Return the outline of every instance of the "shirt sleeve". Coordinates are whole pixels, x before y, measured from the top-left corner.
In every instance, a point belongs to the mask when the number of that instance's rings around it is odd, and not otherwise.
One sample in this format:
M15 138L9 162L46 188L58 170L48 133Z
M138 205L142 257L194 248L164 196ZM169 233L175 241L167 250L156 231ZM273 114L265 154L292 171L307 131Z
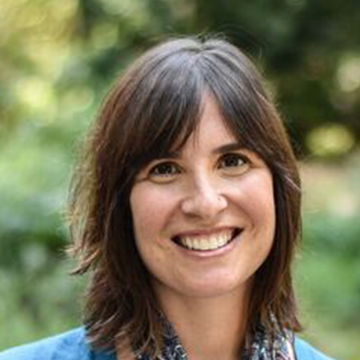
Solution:
M295 342L295 356L296 360L334 360L321 352L306 342L296 337Z
M90 351L85 341L84 329L80 328L65 333L25 345L16 347L2 352L0 352L0 360L90 360Z

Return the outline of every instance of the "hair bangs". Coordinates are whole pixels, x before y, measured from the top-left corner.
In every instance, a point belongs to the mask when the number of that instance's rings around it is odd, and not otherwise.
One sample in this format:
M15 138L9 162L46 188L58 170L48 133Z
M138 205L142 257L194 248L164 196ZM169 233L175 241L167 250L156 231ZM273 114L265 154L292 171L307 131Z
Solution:
M257 153L266 161L270 156L269 151L269 144L273 143L270 138L274 133L270 119L273 115L271 104L261 86L260 79L255 76L252 66L245 58L243 62L239 61L239 55L234 61L230 52L226 58L224 54L212 53L210 50L208 54L204 54L202 64L205 79L209 91L215 100L226 125L240 143L246 148Z
M205 84L201 75L193 65L192 58L188 56L179 61L179 56L165 60L163 65L154 76L152 80L153 84L152 90L148 91L148 95L142 108L148 111L139 114L137 129L142 131L136 131L135 141L133 144L133 158L131 162L136 165L137 169L141 168L154 159L165 157L167 153L179 151L186 142L189 137L195 130L201 117L203 99L205 91ZM148 84L145 84L145 88L149 88Z

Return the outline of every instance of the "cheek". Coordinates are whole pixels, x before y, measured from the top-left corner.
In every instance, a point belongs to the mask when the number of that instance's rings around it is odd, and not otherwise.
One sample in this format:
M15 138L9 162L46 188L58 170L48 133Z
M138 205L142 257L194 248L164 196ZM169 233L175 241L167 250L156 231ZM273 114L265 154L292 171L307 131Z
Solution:
M162 236L162 234L165 230L167 220L171 213L172 203L171 198L153 186L149 186L140 183L140 184L134 186L130 196L130 202L134 226L135 236L138 243L145 241L154 240Z
M270 231L274 232L275 224L275 206L273 184L271 173L267 170L263 170L256 173L252 176L244 180L242 187L242 195L244 200L243 202L245 210L254 223L255 224L261 224L267 228Z
M167 263L167 259L171 250L170 242L168 241L169 235L167 229L167 223L171 208L171 204L169 196L165 197L155 188L139 184L137 187L135 184L130 196L130 202L133 220L134 228L135 243L140 256L145 266L151 274L158 274Z
M135 186L131 192L130 201L134 227L135 237L137 239L142 238L146 232L145 230L147 229L151 232L151 224L154 223L154 219L152 215L155 211L152 205L153 200L150 194L145 191L142 191L142 186Z

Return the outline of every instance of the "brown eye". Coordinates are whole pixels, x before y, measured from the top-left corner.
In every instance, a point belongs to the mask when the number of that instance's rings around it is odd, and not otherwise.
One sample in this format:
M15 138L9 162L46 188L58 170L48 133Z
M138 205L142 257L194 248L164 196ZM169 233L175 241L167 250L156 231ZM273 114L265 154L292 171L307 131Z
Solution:
M246 164L247 164L247 160L245 160L245 158L239 154L227 154L223 156L220 162L220 167L223 168L240 167Z
M150 171L150 176L153 177L171 177L180 172L180 170L176 164L169 162L165 162L155 165Z
M248 159L244 156L240 154L234 153L230 153L222 156L219 162L219 168L224 174L233 175L235 176L240 175L247 171L250 165Z

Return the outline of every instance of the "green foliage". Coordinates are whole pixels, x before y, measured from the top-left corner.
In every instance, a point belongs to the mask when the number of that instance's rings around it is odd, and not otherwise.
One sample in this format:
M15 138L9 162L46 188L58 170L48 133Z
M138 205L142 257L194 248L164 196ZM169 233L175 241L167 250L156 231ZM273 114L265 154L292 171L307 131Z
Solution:
M350 359L356 358L360 352L360 347L357 340L360 333L360 265L359 261L360 251L360 227L358 216L360 209L360 191L358 184L360 179L359 154L339 164L310 163L303 165L304 193L304 216L303 243L301 255L297 265L297 288L301 299L300 306L306 328L305 334L312 342L335 358Z
M0 333L1 337L0 350L48 336L78 326L81 318L81 307L78 298L84 284L73 278L69 279L66 275L70 268L59 262L59 258L51 257L42 246L33 244L22 251L23 269L13 269L1 268L0 277L0 286L2 293L0 304Z
M7 1L2 2L3 21L1 25L0 56L2 67L0 74L0 103L1 125L6 131L34 116L39 121L55 120L68 112L67 102L77 103L80 108L87 105L93 96L103 90L113 79L116 73L136 55L151 44L174 34L223 33L233 42L253 55L264 67L281 105L281 109L288 119L291 132L304 151L309 151L306 138L314 130L322 125L340 124L351 138L350 143L360 139L360 124L358 120L360 109L360 39L353 35L360 32L360 3L356 0L348 0L345 4L339 0L310 2L305 0L251 1L180 0L175 3L167 0L63 0L60 6L57 0Z

